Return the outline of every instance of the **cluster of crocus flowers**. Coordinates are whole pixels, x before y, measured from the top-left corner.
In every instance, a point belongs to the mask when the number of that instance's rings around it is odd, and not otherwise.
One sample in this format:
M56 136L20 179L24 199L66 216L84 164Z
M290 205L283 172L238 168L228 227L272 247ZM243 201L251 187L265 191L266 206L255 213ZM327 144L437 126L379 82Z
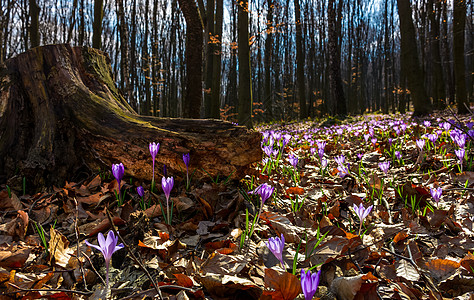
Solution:
M163 177L162 180L162 188L166 198L166 220L165 220L168 225L171 225L172 212L172 208L170 214L169 204L170 194L174 184L174 180L173 177L168 177L170 178Z
M116 180L118 184L118 192L117 196L118 204L121 205L122 203L123 198L121 196L121 180L123 179L124 173L124 167L123 163L118 163L120 164L113 164L112 167L112 173Z
M106 292L109 288L109 268L111 259L114 252L123 248L125 246L122 244L117 244L118 240L118 236L115 236L114 231L109 231L105 240L103 233L98 233L98 241L99 245L94 245L85 240L85 243L89 246L95 248L100 251L103 255L105 260L106 268Z
M266 245L273 254L280 262L283 269L286 269L285 264L283 258L283 252L285 241L284 235L282 234L281 233L281 238L275 237L270 237L267 243L266 241Z
M300 279L302 289L305 299L306 300L312 300L316 292L319 285L320 280L321 270L320 270L316 273L312 273L309 269L306 273L302 268L301 273L301 281Z
M355 203L353 206L353 208L360 221L359 232L359 236L361 233L361 232L364 220L369 214L371 211L373 207L373 205L371 205L367 208L364 207L362 203L361 202L359 206L358 207Z

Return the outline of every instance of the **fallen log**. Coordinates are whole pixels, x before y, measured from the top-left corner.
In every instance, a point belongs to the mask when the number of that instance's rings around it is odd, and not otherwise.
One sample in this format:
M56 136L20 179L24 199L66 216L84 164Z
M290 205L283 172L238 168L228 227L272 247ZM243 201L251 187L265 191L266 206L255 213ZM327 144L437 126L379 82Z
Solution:
M169 175L180 176L186 170L182 158L183 153L191 153L190 169L195 171L193 179L207 178L206 171L212 176L232 174L234 179L244 175L252 163L261 160L260 137L258 133L225 121L202 119L179 119L142 116L135 113L119 92L115 85L108 55L95 49L62 44L37 47L8 60L0 68L0 184L8 182L12 184L24 176L28 187L42 188L52 184L61 185L67 180L78 180L83 179L101 170L110 170L112 163L123 162L127 175L142 180L150 180L152 175L152 160L147 147L150 142L160 142L160 149L156 159L157 180L162 176L162 165L166 164Z

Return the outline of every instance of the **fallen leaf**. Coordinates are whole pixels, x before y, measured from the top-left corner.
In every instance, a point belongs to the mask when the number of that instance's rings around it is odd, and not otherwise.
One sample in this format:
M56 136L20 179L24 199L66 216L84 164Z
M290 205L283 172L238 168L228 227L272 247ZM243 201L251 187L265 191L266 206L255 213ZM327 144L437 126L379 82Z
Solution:
M472 253L468 253L465 257L461 259L460 264L460 265L466 269L472 274L474 275L474 256Z
M361 287L363 280L363 274L355 276L349 277L339 277L333 280L329 289L332 293L336 295L338 300L350 300L354 299L354 297L359 291Z
M74 251L67 246L69 246L69 242L65 236L60 232L52 227L50 229L50 237L48 251L50 252L51 264L56 264L65 268L68 264Z
M32 249L26 248L22 248L15 250L11 250L3 251L5 250L0 250L0 267L13 268L22 268L24 265L30 254L31 250Z
M434 279L438 281L441 281L448 278L450 276L460 267L460 263L457 262L452 260L446 259L435 259L425 263L425 267L429 270Z
M397 277L398 276L401 277L409 281L418 281L420 278L420 276L416 269L410 263L403 259L395 263Z
M290 273L286 272L279 272L275 270L267 268L265 271L265 275L264 279L265 281L265 286L274 290L272 291L264 291L264 295L271 295L273 299L293 300L295 298L302 292L300 280L294 275Z
M177 279L177 284L184 287L190 288L194 285L192 280L188 276L184 274L179 274L179 273L177 274L173 274Z

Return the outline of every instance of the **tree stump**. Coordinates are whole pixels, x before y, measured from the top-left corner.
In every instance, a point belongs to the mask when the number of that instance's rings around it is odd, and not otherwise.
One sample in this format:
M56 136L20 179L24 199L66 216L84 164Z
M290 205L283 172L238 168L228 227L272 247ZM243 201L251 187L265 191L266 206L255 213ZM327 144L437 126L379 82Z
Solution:
M186 169L182 159L182 154L191 153L190 172L195 171L193 179L201 179L209 174L214 177L218 175L238 178L247 172L251 164L261 159L260 134L225 121L202 119L178 119L143 116L136 114L120 94L114 82L109 57L101 51L84 47L72 47L66 44L37 47L6 61L0 68L0 183L4 183L10 178L26 178L28 187L41 188L52 184L61 185L67 180L78 180L83 179L101 170L110 170L112 164L122 162L127 174L141 180L152 180L152 160L148 148L149 142L160 142L160 148L155 165L158 180L165 163L169 175L180 177Z

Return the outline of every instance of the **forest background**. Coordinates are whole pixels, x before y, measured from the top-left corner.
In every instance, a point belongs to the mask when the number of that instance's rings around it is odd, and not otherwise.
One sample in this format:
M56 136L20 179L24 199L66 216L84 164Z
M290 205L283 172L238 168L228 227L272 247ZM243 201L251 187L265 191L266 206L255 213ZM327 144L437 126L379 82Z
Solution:
M257 122L282 121L326 115L360 114L366 112L404 112L412 106L416 115L424 115L451 104L457 104L458 113L466 113L473 98L473 1L421 0L392 0L382 1L360 0L286 0L257 0L251 1L209 0L0 0L0 63L32 47L49 44L66 43L97 48L109 54L117 85L134 110L141 114L165 117L218 118L249 126Z

